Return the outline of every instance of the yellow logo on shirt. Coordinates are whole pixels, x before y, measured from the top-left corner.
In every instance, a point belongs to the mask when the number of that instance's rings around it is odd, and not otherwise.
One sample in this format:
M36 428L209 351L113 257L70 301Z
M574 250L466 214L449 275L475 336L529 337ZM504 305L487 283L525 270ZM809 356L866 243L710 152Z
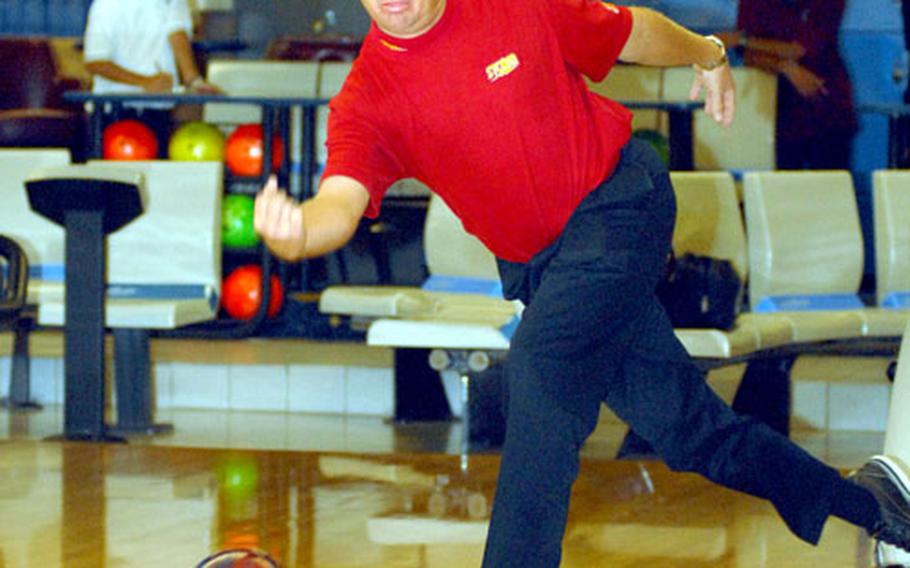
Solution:
M486 74L487 78L490 82L494 82L512 73L519 65L519 59L515 53L511 53L509 54L486 67Z

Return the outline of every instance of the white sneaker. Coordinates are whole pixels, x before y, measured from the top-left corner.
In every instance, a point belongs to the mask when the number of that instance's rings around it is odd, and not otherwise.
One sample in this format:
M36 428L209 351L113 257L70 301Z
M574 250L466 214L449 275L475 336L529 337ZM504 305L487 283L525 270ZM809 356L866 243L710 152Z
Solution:
M877 540L875 550L875 559L877 568L893 568L897 567L904 568L910 568L910 553L902 550L894 546L878 541Z

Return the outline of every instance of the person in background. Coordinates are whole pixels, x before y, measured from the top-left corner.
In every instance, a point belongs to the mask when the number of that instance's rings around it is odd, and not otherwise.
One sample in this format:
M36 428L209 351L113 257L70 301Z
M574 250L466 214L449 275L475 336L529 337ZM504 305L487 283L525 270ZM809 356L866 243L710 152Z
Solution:
M84 59L88 70L93 76L93 93L169 93L182 89L193 93L212 94L220 92L218 88L208 83L197 67L191 44L193 21L187 0L94 0L89 10L84 38ZM107 123L114 119L135 118L145 123L155 131L159 141L159 154L165 151L173 124L171 113L173 103L147 103L143 105L126 105L125 113L117 117L107 116Z
M740 0L736 32L718 34L729 47L742 50L745 64L757 67L778 76L776 136L777 167L781 169L849 169L857 121L851 83L839 50L839 31L845 8L845 0Z
M572 488L580 467L579 451L594 428L603 402L655 448L671 469L696 472L721 485L771 501L795 535L815 544L830 514L865 528L873 537L910 549L910 482L904 466L884 456L873 457L848 479L763 423L736 413L712 391L678 339L654 291L665 267L675 220L675 198L667 168L649 143L631 138L631 112L616 102L589 92L584 77L601 82L617 60L656 66L693 65L692 99L705 91L705 111L721 125L732 124L736 91L724 47L718 38L698 36L653 10L586 0L360 0L374 22L342 90L330 103L327 164L316 196L298 204L271 179L256 198L254 225L271 251L288 262L330 253L350 241L363 216L376 217L387 188L397 179L417 177L447 202L467 231L478 237L496 256L505 295L526 305L511 341L505 368L507 428L483 562L484 567L557 567L560 562Z

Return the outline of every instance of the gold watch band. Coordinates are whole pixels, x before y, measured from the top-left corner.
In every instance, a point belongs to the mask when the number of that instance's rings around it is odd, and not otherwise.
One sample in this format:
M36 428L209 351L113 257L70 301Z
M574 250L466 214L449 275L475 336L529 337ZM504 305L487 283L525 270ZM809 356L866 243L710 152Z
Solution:
M698 65L699 68L705 71L712 71L728 63L726 47L722 40L714 35L709 35L704 38L715 44L720 49L721 55L718 60L707 66Z

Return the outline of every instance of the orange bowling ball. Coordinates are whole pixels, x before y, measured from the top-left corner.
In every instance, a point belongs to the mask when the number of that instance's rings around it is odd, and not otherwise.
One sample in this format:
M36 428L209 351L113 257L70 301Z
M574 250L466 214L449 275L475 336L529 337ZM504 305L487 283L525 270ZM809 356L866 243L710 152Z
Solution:
M262 174L264 149L263 144L263 132L260 124L245 124L239 126L231 133L226 142L225 156L228 169L234 176L257 176ZM272 170L279 168L284 158L284 145L282 139L278 136L273 136L272 151Z
M249 264L241 266L233 270L223 281L222 288L221 304L225 311L234 319L243 320L251 319L256 313L261 303L262 277L262 268L258 265ZM269 317L275 316L280 310L283 304L284 290L278 277L273 274L270 279L269 302L267 313Z
M150 128L140 121L132 119L125 119L113 123L106 127L102 136L102 157L107 160L146 160L155 159L158 154L158 143L156 135Z

